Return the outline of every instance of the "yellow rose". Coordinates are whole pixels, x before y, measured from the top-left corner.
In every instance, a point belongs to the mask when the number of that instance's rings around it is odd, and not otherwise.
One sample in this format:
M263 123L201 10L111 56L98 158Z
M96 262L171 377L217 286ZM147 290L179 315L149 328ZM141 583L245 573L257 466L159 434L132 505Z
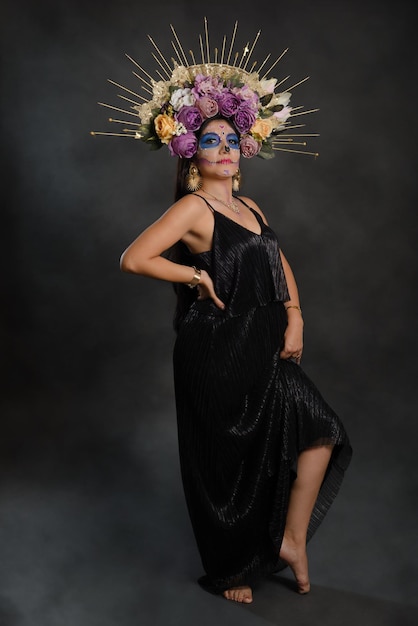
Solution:
M266 119L257 119L254 124L250 130L251 134L259 136L263 140L270 136L273 128L272 121L271 123L270 117Z
M162 143L167 144L170 142L174 134L175 126L175 119L165 114L159 114L154 121L155 129L158 136Z

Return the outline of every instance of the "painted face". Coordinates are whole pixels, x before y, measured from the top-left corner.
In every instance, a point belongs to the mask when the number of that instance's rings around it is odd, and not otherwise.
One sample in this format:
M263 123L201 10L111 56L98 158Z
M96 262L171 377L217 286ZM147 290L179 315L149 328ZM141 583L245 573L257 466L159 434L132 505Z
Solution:
M203 134L200 138L199 143L199 148L203 150L205 149L214 148L218 147L222 142L222 138L215 132L208 132ZM234 133L227 133L225 140L225 151L228 152L232 149L235 150L239 149L239 140L238 136Z
M239 138L230 125L222 120L218 121L214 121L208 123L204 131L199 140L197 155L197 160L199 169L203 167L216 170L226 176L231 176L235 174L239 165L240 153Z

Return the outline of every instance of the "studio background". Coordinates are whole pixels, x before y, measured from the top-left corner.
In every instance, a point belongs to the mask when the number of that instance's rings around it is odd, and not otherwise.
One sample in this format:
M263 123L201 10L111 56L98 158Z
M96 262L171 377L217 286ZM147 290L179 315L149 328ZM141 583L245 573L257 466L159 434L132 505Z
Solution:
M417 501L416 300L417 269L415 72L417 57L410 3L325 1L247 5L214 1L207 6L162 0L144 6L132 1L108 2L3 0L2 7L2 298L2 392L0 456L0 624L7 626L173 624L273 624L283 605L245 611L203 593L194 581L202 573L184 502L178 465L171 355L175 338L172 324L174 297L171 285L120 273L119 256L128 244L173 202L175 162L165 150L150 153L143 143L123 138L91 137L90 130L118 131L106 121L112 113L97 105L98 100L121 106L108 77L138 91L126 53L155 75L149 33L170 59L171 22L186 48L196 51L206 15L213 47L238 24L237 51L262 30L253 57L261 62L270 51L274 60L286 47L290 49L271 75L281 78L290 74L290 85L310 75L293 93L291 104L321 109L305 118L307 132L321 132L307 147L321 153L319 158L278 152L272 161L257 159L242 163L243 192L256 200L277 232L298 281L305 321L304 368L345 423L355 454L338 498L309 548L313 587L368 600L396 610L417 605L416 524Z

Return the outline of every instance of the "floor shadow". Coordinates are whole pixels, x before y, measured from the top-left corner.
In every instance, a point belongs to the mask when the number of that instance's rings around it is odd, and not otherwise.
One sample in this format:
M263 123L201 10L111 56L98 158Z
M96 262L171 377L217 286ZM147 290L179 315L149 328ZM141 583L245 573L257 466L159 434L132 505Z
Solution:
M313 585L309 594L301 595L296 592L296 587L293 581L283 576L271 576L258 590L253 603L247 606L248 611L272 624L291 626L350 626L416 626L418 622L418 607L403 605L349 592Z

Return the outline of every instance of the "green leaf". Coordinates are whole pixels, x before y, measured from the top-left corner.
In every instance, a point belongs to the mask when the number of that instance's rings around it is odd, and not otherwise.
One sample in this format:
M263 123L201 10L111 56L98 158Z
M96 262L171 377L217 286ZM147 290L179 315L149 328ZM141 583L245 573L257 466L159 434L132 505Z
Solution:
M273 149L271 145L267 143L264 143L261 148L257 156L261 158L266 160L269 159L276 157L275 156Z
M143 124L139 126L138 131L141 135L141 138L145 141L149 139L150 137L155 136L155 133L153 125L147 124Z
M281 111L284 107L284 105L280 104L274 106L269 109L270 110L273 112L277 112Z
M240 88L244 86L244 84L238 75L233 75L235 76L230 77L227 82L229 83L231 87L233 87Z
M260 100L261 105L263 106L267 106L271 100L273 96L272 92L271 94L267 94L263 96L262 97Z

